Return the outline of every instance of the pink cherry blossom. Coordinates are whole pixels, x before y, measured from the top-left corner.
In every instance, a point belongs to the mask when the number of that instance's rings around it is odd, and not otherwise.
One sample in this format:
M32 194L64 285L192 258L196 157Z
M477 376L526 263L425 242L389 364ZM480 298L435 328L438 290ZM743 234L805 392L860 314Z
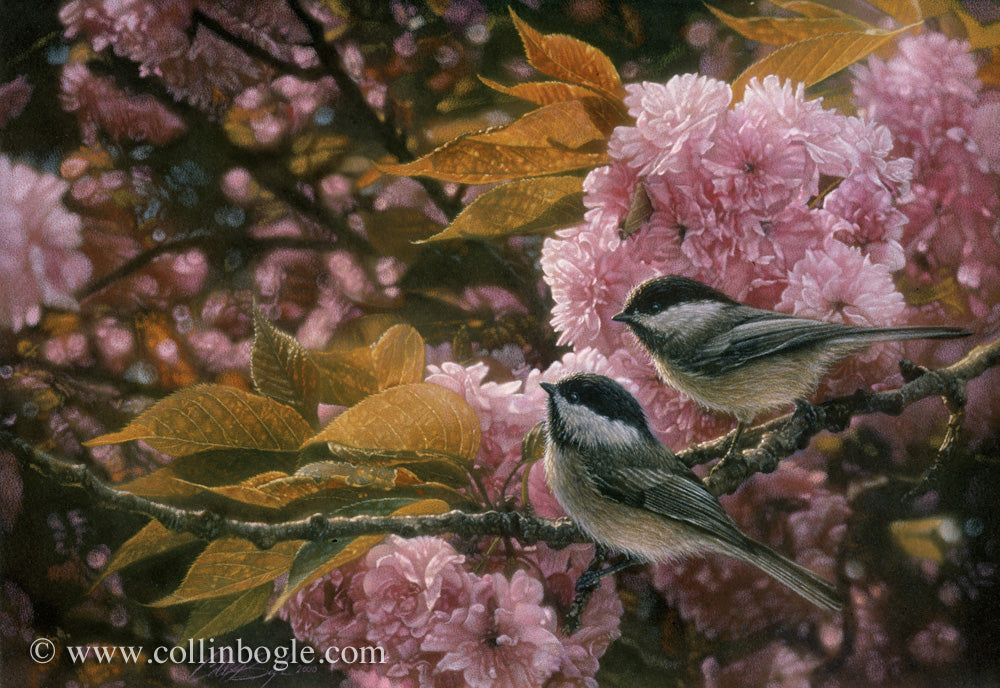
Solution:
M33 85L28 81L26 75L21 75L11 81L0 84L0 131L9 123L19 117L26 107L30 99L34 89Z
M562 645L556 633L555 616L550 608L542 606L543 588L539 581L518 570L509 581L501 574L488 574L474 584L467 605L455 609L448 618L441 621L428 633L420 646L425 651L445 653L431 671L431 679L451 674L472 688L520 688L543 685L561 665Z
M719 118L728 106L733 94L725 82L692 74L674 76L665 84L649 82L627 85L625 102L631 115L637 119L635 128L621 127L615 130L609 143L609 151L613 158L625 161L645 175L652 173L679 172L689 165L691 160L703 154L712 147L711 137Z
M0 326L17 331L25 326L38 324L44 306L75 310L78 306L72 292L84 284L91 276L91 264L87 257L77 250L82 242L80 217L66 210L61 200L68 187L67 183L52 175L37 172L26 165L14 162L6 156L0 156L0 285L5 296L0 307Z

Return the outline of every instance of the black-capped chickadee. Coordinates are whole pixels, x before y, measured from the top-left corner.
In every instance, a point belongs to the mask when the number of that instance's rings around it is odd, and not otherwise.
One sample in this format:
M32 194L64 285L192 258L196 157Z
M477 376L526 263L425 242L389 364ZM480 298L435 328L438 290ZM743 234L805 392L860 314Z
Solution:
M760 414L806 399L817 387L821 378L834 363L877 342L927 338L955 338L972 334L962 329L943 327L873 327L851 326L769 311L741 304L715 289L687 277L672 275L650 279L633 290L622 311L611 319L625 323L649 352L663 381L703 406L735 416L739 424L729 452L735 450L741 431Z
M775 551L743 534L698 477L650 432L643 409L633 396L615 381L603 376L585 373L567 376L556 384L540 383L549 396L545 467L548 482L559 503L580 528L601 545L642 562L661 562L704 553L724 553L753 565L820 607L835 610L842 606L833 586Z

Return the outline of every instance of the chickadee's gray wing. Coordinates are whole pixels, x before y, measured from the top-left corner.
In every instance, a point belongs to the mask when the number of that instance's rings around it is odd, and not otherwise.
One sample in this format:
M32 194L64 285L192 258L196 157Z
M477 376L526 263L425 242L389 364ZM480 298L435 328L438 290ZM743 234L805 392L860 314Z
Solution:
M740 305L732 307L725 312L731 323L731 327L723 328L686 361L687 367L713 374L723 374L748 363L780 353L787 353L821 344L858 332L864 332L864 328L859 328L768 311Z
M602 496L636 508L641 508L688 524L726 543L739 546L745 543L745 538L714 496L706 490L700 480L688 469L678 463L678 470L671 469L670 462L658 461L649 452L639 452L637 465L614 465L609 460L585 462L585 468L591 483Z

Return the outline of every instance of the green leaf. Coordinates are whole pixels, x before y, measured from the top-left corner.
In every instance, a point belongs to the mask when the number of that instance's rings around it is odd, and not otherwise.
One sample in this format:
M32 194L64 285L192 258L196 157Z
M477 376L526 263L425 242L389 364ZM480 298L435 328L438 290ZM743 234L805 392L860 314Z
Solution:
M261 550L249 541L239 538L222 538L211 543L192 565L178 589L150 606L163 607L193 601L227 596L247 591L272 581L287 571L302 541L290 541L282 542L267 550Z
M255 588L218 598L210 599L196 606L191 613L185 626L178 643L201 638L210 638L222 635L252 622L261 616L267 610L267 603L275 587L270 581Z
M197 537L189 533L180 533L169 530L158 521L152 520L137 533L119 547L106 567L91 587L94 588L108 576L142 560L165 553L197 541Z

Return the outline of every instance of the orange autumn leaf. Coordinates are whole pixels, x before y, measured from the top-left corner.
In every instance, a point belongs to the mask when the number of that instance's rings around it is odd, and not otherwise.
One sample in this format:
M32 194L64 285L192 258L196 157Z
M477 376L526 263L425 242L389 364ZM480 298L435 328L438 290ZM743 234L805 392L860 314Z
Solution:
M559 79L598 91L613 101L622 100L625 94L619 74L610 59L603 52L581 40L562 34L542 34L521 20L511 7L510 14L522 41L528 62L541 72Z
M278 329L265 318L259 308L254 306L254 335L251 354L250 369L255 388L259 393L292 407L302 413L314 414L319 396L319 371L307 352L296 339Z
M270 549L262 550L245 539L229 537L213 541L194 562L177 590L150 606L163 607L191 601L225 596L249 590L269 582L286 572L294 559L295 553L302 544L301 540L280 542Z
M597 92L584 86L554 81L521 83L508 87L481 76L480 80L487 86L499 92L540 105L546 105L589 97L594 97Z
M410 163L380 166L386 173L407 176L427 176L444 181L475 184L503 181L523 177L536 177L593 167L605 163L607 159L604 143L619 119L613 107L600 98L555 103L534 110L508 125L461 136ZM584 146L598 148L601 152L592 152Z

